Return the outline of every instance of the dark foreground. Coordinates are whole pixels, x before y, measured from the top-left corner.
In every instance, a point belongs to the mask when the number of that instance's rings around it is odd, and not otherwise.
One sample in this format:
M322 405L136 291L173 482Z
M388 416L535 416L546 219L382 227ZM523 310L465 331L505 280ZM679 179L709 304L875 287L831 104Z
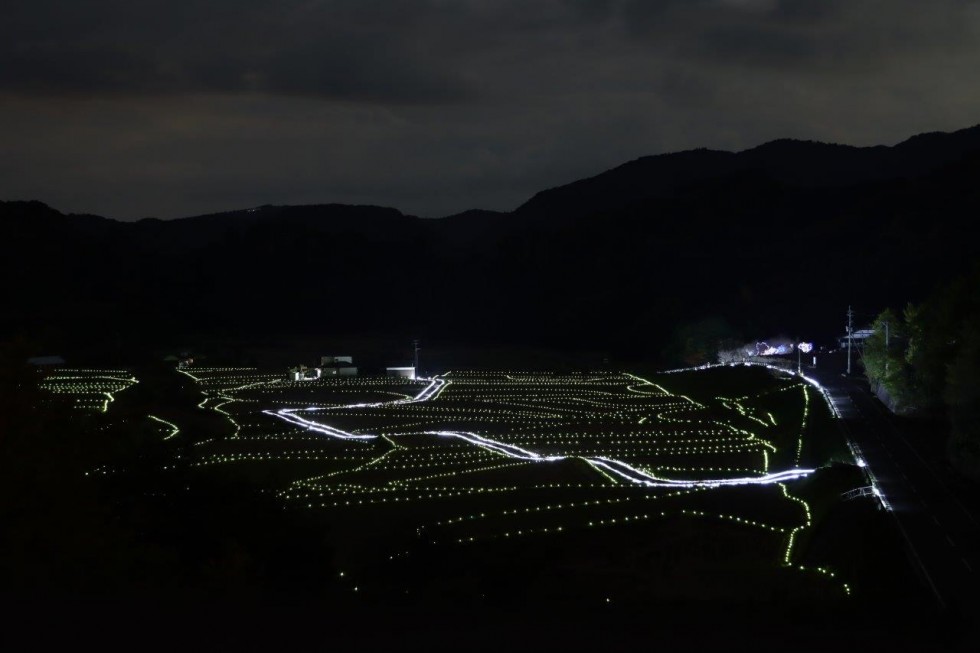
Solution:
M406 567L377 567L354 592L330 560L327 536L307 512L284 511L272 495L198 468L174 470L173 440L162 440L157 426L140 419L142 402L171 406L178 422L187 403L186 432L205 434L216 427L197 406L199 392L172 382L172 371L155 384L151 370L139 370L140 384L119 395L105 421L78 420L75 412L31 411L31 397L8 393L7 417L10 455L3 468L6 560L0 594L4 607L5 640L41 649L97 645L101 649L213 649L224 640L244 650L297 648L378 650L383 648L492 650L518 648L629 650L640 648L765 650L971 650L971 613L939 609L915 574L889 519L869 502L843 502L827 516L805 544L807 566L830 563L854 584L855 594L843 601L835 584L833 596L794 593L803 577L772 565L745 566L737 584L712 572L712 556L732 555L726 529L711 523L708 537L692 525L684 538L666 539L679 525L631 527L604 549L565 535L521 548L499 547L489 556L481 548L419 549L422 558ZM106 459L127 473L107 473L97 485L70 472L79 468L103 470ZM635 554L648 548L667 552L653 562ZM861 524L862 538L841 538ZM716 585L738 588L738 593L719 594ZM831 465L825 474L848 471ZM190 443L180 456L200 448ZM575 555L577 545L589 556Z
M669 646L674 650L702 650L706 647L762 651L973 650L968 629L932 613L913 610L807 610L764 609L750 604L676 603L626 607L610 605L587 610L535 605L514 609L499 607L477 611L455 607L379 609L355 604L345 605L240 604L234 601L175 605L164 602L96 601L21 602L7 612L10 640L37 646L98 644L101 650L144 649L209 649L228 643L245 649L370 650L392 647L408 649L498 650L502 648L628 650Z

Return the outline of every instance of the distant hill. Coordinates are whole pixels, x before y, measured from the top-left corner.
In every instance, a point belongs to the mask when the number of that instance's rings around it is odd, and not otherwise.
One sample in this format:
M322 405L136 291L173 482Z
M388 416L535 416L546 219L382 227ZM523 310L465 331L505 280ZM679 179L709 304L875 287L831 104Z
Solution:
M951 133L922 134L893 147L855 147L780 139L740 153L698 150L640 158L593 177L539 193L509 214L476 210L428 221L389 208L345 205L271 206L168 221L119 222L95 216L65 215L39 202L0 202L0 266L7 280L1 293L0 337L22 334L59 350L98 342L119 347L168 341L197 334L262 335L305 333L328 337L363 333L467 342L606 349L621 359L664 360L706 331L748 338L783 334L818 339L840 333L847 304L867 313L917 299L977 260L978 249L968 227L980 211L980 126Z
M865 148L786 139L777 140L737 153L702 149L640 158L590 178L540 192L516 210L518 214L533 215L577 216L624 207L638 201L675 197L695 190L706 182L735 178L754 177L801 188L842 187L884 180L919 177L980 148L980 125L952 133L932 133L915 136L893 147L879 146Z

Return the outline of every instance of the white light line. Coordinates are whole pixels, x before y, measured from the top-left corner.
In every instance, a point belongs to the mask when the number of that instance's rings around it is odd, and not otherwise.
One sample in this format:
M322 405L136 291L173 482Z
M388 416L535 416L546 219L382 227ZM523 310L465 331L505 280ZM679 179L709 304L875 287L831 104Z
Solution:
M355 434L332 427L322 423L300 417L296 412L313 412L323 410L330 410L379 407L423 402L435 398L451 381L439 378L433 378L428 385L414 397L387 401L368 403L360 403L327 407L311 407L299 409L281 409L277 411L263 410L263 413L279 418L297 426L335 438L347 440L373 440L380 436L367 434Z
M163 440L168 440L176 436L179 432L179 428L174 424L153 415L147 415L148 418L157 422L163 424L167 426L171 429L168 435L163 438Z
M581 459L599 470L605 470L616 476L635 484L650 487L714 487L744 485L769 485L810 475L814 470L796 468L754 477L738 477L726 479L692 480L663 479L632 467L624 462L604 457L591 458L578 456L553 455L547 456L514 445L501 442L470 432L442 431L425 431L427 435L458 438L482 448L507 457L534 462L551 462L569 459ZM413 398L371 403L362 403L322 408L266 410L262 412L306 429L343 440L366 440L377 439L377 435L355 434L298 416L296 413L347 408L362 408L425 402L438 396L451 382L437 377L432 379L429 385Z
M282 419L294 425L335 438L347 440L351 439L364 440L375 439L379 436L373 435L359 435L340 430L321 423L305 419L293 413L299 410L309 410L307 409L283 409L278 411L262 410L263 413Z
M537 462L563 460L570 456L546 456L512 445L495 441L473 433L467 432L439 431L426 431L425 434L446 437L453 437L461 439L486 449L497 452L509 457Z
M693 367L679 368L658 372L658 374L671 374L709 369L723 367L734 367L740 365L750 367L762 367L792 376L797 376L812 385L820 391L833 415L837 418L841 417L839 410L831 398L827 390L816 380L801 373L773 365L762 363L745 361L738 363L729 363L707 364Z

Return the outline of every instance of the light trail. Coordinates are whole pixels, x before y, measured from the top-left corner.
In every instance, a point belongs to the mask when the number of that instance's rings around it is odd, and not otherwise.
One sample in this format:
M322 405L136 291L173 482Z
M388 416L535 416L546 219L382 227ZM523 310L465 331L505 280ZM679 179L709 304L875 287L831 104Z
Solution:
M314 408L309 409L283 409L278 411L262 410L263 413L279 418L289 423L317 433L344 440L372 440L379 437L375 435L363 435L355 434L331 427L325 424L305 419L294 413L302 410L306 411L319 410Z
M842 413L826 388L813 378L807 376L801 372L788 370L777 366L746 361L741 363L708 364L690 368L682 368L670 370L662 373L667 374L721 367L732 367L737 365L762 367L800 378L814 387L820 392L833 416L838 419L842 419ZM873 490L873 494L877 497L883 508L887 511L892 511L893 509L874 473L865 461L860 451L845 430L845 439L855 465L861 469Z
M86 408L79 405L82 401L81 397L88 395L97 395L105 398L97 400L102 402L101 406L94 407L100 412L107 413L109 409L109 404L115 401L115 395L131 387L139 382L135 375L127 378L106 374L95 374L87 376L65 373L76 372L98 372L98 370L63 370L61 373L46 377L42 382L40 387L53 393L76 395L76 408ZM108 389L93 389L97 386L102 388L108 385ZM74 381L74 384L65 384L66 381ZM115 383L105 383L106 380ZM112 387L116 385L120 387Z
M148 418L159 423L163 424L171 429L169 434L162 439L164 440L168 440L176 436L179 432L179 428L174 424L153 415L147 415Z
M832 414L836 418L841 418L841 413L825 387L813 378L799 372L768 364L746 361L736 363L728 363L706 364L698 366L682 368L677 368L660 372L658 374L671 374L710 369L714 368L743 366L750 367L761 367L786 374L790 376L796 376L810 384L819 390Z
M633 483L653 487L706 487L710 488L726 486L747 485L766 485L800 478L811 474L815 470L796 468L754 477L739 477L723 479L697 480L663 479L632 467L621 461L602 457L587 460L591 463L599 466Z
M345 440L371 440L378 439L379 435L365 434L356 434L338 429L316 421L303 418L295 413L361 408L367 408L424 402L436 398L452 381L436 377L430 380L430 384L415 396L403 399L368 403L360 403L327 407L313 407L297 409L281 409L277 411L263 410L262 412L308 430L332 437Z
M458 438L485 449L513 458L538 462L547 462L567 459L572 457L559 455L551 456L546 456L512 445L492 440L483 436L468 432L440 431L426 431L425 434L443 437L451 437Z
M663 479L633 467L621 461L604 457L592 457L558 455L546 456L512 445L500 442L469 432L441 431L425 431L426 435L458 438L485 449L513 458L535 462L550 462L574 459L583 460L598 470L604 470L634 484L650 487L713 487L744 485L766 485L797 479L811 474L814 470L795 468L762 476L721 479L695 480Z
M673 369L661 373L668 374L722 367L733 367L738 365L762 367L789 375L798 377L813 386L820 392L833 416L838 419L842 419L842 413L826 388L816 380L798 371L789 370L773 365L746 361L739 363L730 363L708 364L695 367ZM874 473L867 464L857 446L844 431L845 439L855 465L861 469L872 488L873 493L886 511L892 511L893 509Z
M771 471L769 450L776 451L775 445L744 429L707 417L696 419L689 414L709 407L689 397L675 394L649 380L627 373L604 378L599 386L612 385L620 394L580 390L574 381L503 375L506 379L526 384L529 388L506 389L498 396L487 390L486 381L475 383L465 375L449 379L447 375L421 379L417 395L380 391L383 400L345 404L307 403L258 411L316 435L352 442L383 439L391 447L384 451L358 447L343 447L343 451L364 452L370 460L359 459L355 466L293 483L288 491L302 495L294 498L312 509L401 502L463 495L429 488L433 480L452 476L454 482L468 474L496 474L499 469L545 470L534 465L576 460L588 466L600 482L589 486L628 492L630 497L655 498L728 487L780 486L785 497L800 506L804 518L792 526L765 524L735 515L711 515L701 510L679 510L677 514L703 518L712 516L780 533L785 542L780 559L784 566L834 577L832 570L795 564L800 534L812 526L813 518L805 501L788 493L787 483L816 474L818 470L799 468L800 441L795 443L797 459L784 459L788 469ZM616 449L555 449L550 447L563 446L579 433L541 435L542 445L536 438L540 415L550 403L535 404L538 387L544 387L539 396L563 407L580 403L603 404L577 395L609 394L608 411L590 411L621 424L650 424L646 430L631 426L598 435L642 437L659 435L658 425L666 425L668 437L677 428L681 434L700 424L710 443L708 447L676 446L686 456L742 450L762 455L762 465L753 470L742 466L720 467L651 466L633 460L625 439L610 439L608 444ZM456 539L460 543L492 538L555 533L585 525L568 522L555 526L552 519L542 528L528 528L522 524L501 533L487 535L482 531L498 525L494 521ZM361 486L334 482L338 477L378 469L380 485L369 492L398 492L403 494L365 496L366 490L350 490ZM804 392L803 424L798 437L803 437L810 397L806 388L818 387L835 416L839 415L824 389L812 379L772 365L749 364L800 377L804 383L787 384ZM765 427L776 424L774 416L742 402L748 397L727 400L720 397L723 406ZM506 407L505 413L515 424L513 428L487 425L488 432L505 441L460 428L482 430L482 426L463 426L460 422L507 422L497 416L485 417L492 410L469 407L480 402ZM398 412L398 419L426 418L409 424L398 423L397 434L387 430L384 409L435 401L455 381L447 401ZM366 432L355 428L356 424L339 422L351 431L329 425L331 411L338 420L365 415L378 425ZM616 517L589 521L587 526L625 523L650 518L645 514ZM433 439L406 448L396 442L398 435L425 435ZM234 400L235 390L263 385L259 382L216 392L220 398ZM591 412L568 408L576 414L570 417L573 424L590 423L584 416ZM430 452L416 453L415 449L450 450L447 463ZM488 514L482 513L458 516L452 523L488 518ZM533 511L571 508L572 503L533 507ZM293 459L288 456L258 456L254 460ZM404 479L402 469L416 470L420 475ZM468 494L498 490L483 487L469 490ZM533 420L525 410L514 410L516 406L534 409ZM556 392L563 381L570 386L566 391ZM298 437L295 431L281 434L286 437ZM392 471L398 472L399 479L389 479ZM542 452L533 450L538 446L549 446ZM735 445L717 445L732 439ZM420 483L426 484L420 491L413 486ZM720 478L709 478L714 473L726 475ZM843 584L844 592L851 593L848 584ZM525 396L530 403L516 403ZM623 455L625 460L607 456ZM418 491L417 497L405 494ZM383 379L377 385L387 387ZM570 443L579 446L578 438Z
M424 431L426 435L460 439L488 451L507 457L530 462L552 462L573 459L582 460L609 479L617 477L634 484L649 487L700 487L713 488L726 486L775 484L804 477L812 473L812 469L794 468L761 476L698 480L664 479L633 467L622 461L609 458L557 455L545 455L470 432L441 431ZM360 408L366 408L425 402L437 397L452 381L436 377L419 394L412 398L389 401L297 409L266 410L262 412L308 430L342 440L377 440L377 435L352 433L312 420L301 417L295 413ZM648 385L663 389L640 377L627 375Z

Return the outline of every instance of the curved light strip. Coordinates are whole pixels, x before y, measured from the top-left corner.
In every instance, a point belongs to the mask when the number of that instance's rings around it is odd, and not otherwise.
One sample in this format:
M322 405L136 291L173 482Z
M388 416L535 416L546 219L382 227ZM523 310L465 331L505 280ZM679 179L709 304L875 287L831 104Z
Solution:
M425 431L427 435L458 438L489 450L514 458L536 462L547 462L574 459L583 460L596 467L601 468L632 483L651 487L713 487L739 485L761 485L777 483L795 479L811 474L814 470L797 468L755 477L740 477L727 479L693 480L662 479L617 460L604 457L591 457L557 455L545 456L516 446L498 442L470 432L438 431Z
M445 379L433 378L429 384L414 397L381 402L349 404L330 407L311 407L299 409L281 409L277 411L263 410L263 413L282 419L294 425L335 438L347 440L371 440L380 436L367 434L356 434L341 430L316 421L306 419L295 414L299 412L313 412L323 410L330 410L360 408L366 408L423 402L437 397L451 382Z
M569 459L583 460L599 471L604 470L628 482L649 487L713 487L743 485L767 485L793 480L810 474L815 470L795 468L755 477L739 477L726 479L692 480L662 479L617 460L603 457L592 458L577 456L551 455L547 456L513 445L493 440L471 432L441 431L425 431L426 435L457 438L487 450L507 457L534 462L551 462ZM438 396L451 382L437 377L430 380L430 384L413 398L370 403L360 403L327 408L283 409L276 411L266 410L262 412L314 432L344 440L370 440L380 437L376 435L352 433L301 417L295 413L329 410L372 407L425 402Z

